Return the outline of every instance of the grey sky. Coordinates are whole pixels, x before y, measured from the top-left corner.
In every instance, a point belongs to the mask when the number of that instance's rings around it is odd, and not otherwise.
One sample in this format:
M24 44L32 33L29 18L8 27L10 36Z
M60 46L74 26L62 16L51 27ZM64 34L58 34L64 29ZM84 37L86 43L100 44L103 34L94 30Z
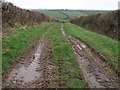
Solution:
M44 9L88 9L103 10L114 10L118 9L118 4L119 0L5 0L13 3L15 3L13 4L22 8L29 9L35 9L39 8Z

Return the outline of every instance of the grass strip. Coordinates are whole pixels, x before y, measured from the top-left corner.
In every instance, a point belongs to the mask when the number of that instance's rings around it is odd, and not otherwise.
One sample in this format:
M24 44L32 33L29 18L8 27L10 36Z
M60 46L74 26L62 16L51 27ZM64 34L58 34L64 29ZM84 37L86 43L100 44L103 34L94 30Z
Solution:
M60 31L61 25L60 23L55 23L55 26L48 32L48 36L50 43L51 46L53 51L51 56L52 62L53 62L55 66L53 67L52 68L53 77L51 81L50 82L51 87L54 88L58 87L61 86L59 87L72 88L82 88L86 87L86 85L83 80L80 79L80 71L79 66L77 62L76 58L69 43L65 40L65 38L62 34L61 29Z

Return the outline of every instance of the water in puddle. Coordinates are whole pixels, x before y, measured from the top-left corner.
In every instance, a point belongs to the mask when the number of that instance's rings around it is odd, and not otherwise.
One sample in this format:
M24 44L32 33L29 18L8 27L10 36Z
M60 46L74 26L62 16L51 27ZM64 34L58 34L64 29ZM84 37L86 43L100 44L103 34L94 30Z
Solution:
M36 79L41 76L40 72L37 72L36 69L39 65L38 62L39 64L40 56L42 52L43 45L40 43L36 51L35 52L34 56L32 56L36 58L33 58L32 63L28 66L27 67L23 65L22 67L18 69L14 69L11 73L8 79L9 80L14 80L16 81L19 80L17 81L21 80L26 83L27 83L31 81Z
M81 50L83 49L79 46L81 45L77 45L77 47Z
M85 48L87 47L83 44L80 45L84 48Z
M62 27L61 29L62 33L65 37L66 35L64 31Z

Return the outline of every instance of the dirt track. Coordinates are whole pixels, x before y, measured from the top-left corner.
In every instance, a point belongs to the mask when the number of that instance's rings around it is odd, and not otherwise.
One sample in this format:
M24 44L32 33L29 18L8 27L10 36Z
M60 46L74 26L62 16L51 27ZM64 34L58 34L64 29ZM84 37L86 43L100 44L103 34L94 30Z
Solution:
M43 37L30 48L29 48L27 52L19 58L19 63L16 65L12 65L14 66L10 68L12 69L9 69L5 74L4 72L3 79L3 88L38 88L47 87L47 85L49 81L48 80L49 66L48 62L49 64L50 48L49 50L48 40L46 36Z
M50 87L49 84L51 80L50 75L51 65L50 58L51 50L49 46L48 39L46 36L44 36L40 39L36 40L30 48L20 57L18 57L16 61L19 61L15 63L14 63L10 69L3 74L3 88L45 88ZM76 56L77 60L78 63L81 70L82 75L84 79L88 84L90 88L117 88L118 86L118 77L114 71L105 64L107 63L103 62L103 61L99 55L94 52L84 43L80 40L74 37L70 36L67 35L64 30L62 25L61 30L62 32L68 42L70 43L73 50Z
M87 84L88 82L89 87L92 88L116 88L120 87L118 85L118 77L115 72L106 65L106 63L104 63L100 56L94 52L86 45L82 41L75 38L71 36L67 36L65 32L64 33L63 25L61 29L61 30L66 39L71 45L74 52L77 58L77 61L81 70L83 76L86 82Z

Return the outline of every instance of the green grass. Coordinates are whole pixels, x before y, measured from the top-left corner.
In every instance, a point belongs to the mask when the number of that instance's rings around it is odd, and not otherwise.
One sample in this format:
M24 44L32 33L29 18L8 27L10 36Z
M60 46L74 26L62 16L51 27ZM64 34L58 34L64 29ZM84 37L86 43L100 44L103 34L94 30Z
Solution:
M55 10L57 11L42 10L40 11L38 11L52 17L59 19L64 19L68 17L66 16L67 14L70 18L74 17L85 16L86 14L82 12L78 11L71 10L69 11L59 10L61 11L57 10L59 11ZM62 14L65 13L66 15ZM62 13L61 14L61 12L62 12Z
M88 15L101 13L105 13L107 11L101 11L87 10L37 10L38 12L43 13L54 18L61 19L66 19L64 20L68 19L67 20L71 18L76 17L84 16ZM62 12L62 13L61 14L61 12ZM65 14L66 14L66 15L65 16ZM69 17L68 18L68 16L69 16Z
M62 34L60 29L61 25L60 23L55 23L55 26L48 32L48 36L50 43L51 46L53 51L51 57L52 61L54 64L52 65L56 66L52 68L52 73L56 74L56 75L50 82L52 88L53 86L53 88L58 86L58 83L54 81L61 79L60 80L66 83L63 84L63 87L70 88L83 88L85 87L85 83L81 80L79 80L78 75L79 77L80 70L77 62L76 57L75 57L71 47L69 43L67 42ZM56 77L60 78L58 79L56 79L58 78Z
M72 17L70 18L74 17L87 16L85 15L88 15L82 12L78 11L71 10L73 11L61 11L66 14L70 17Z
M57 11L50 11L46 10L42 10L38 12L43 13L54 18L61 19L63 19L67 17L63 14Z
M34 39L40 36L46 32L47 30L52 24L46 23L42 23L44 24L34 26L30 28L22 29L24 30L20 29L22 30L17 30L14 32L9 32L9 34L8 34L4 37L3 38L2 43L3 49L2 58L3 56L2 61L2 66L3 72L10 67L10 66L14 61L15 58L21 54L26 51L27 47L31 44Z
M64 26L65 30L68 34L73 36L76 37L80 38L88 44L97 51L99 51L100 54L103 55L106 61L107 62L111 63L116 70L120 70L118 68L118 56L119 56L120 59L120 55L118 55L118 46L118 41L112 39L106 36L100 35L101 34L96 34L96 33L85 30L85 29L75 25L69 23L65 23Z

